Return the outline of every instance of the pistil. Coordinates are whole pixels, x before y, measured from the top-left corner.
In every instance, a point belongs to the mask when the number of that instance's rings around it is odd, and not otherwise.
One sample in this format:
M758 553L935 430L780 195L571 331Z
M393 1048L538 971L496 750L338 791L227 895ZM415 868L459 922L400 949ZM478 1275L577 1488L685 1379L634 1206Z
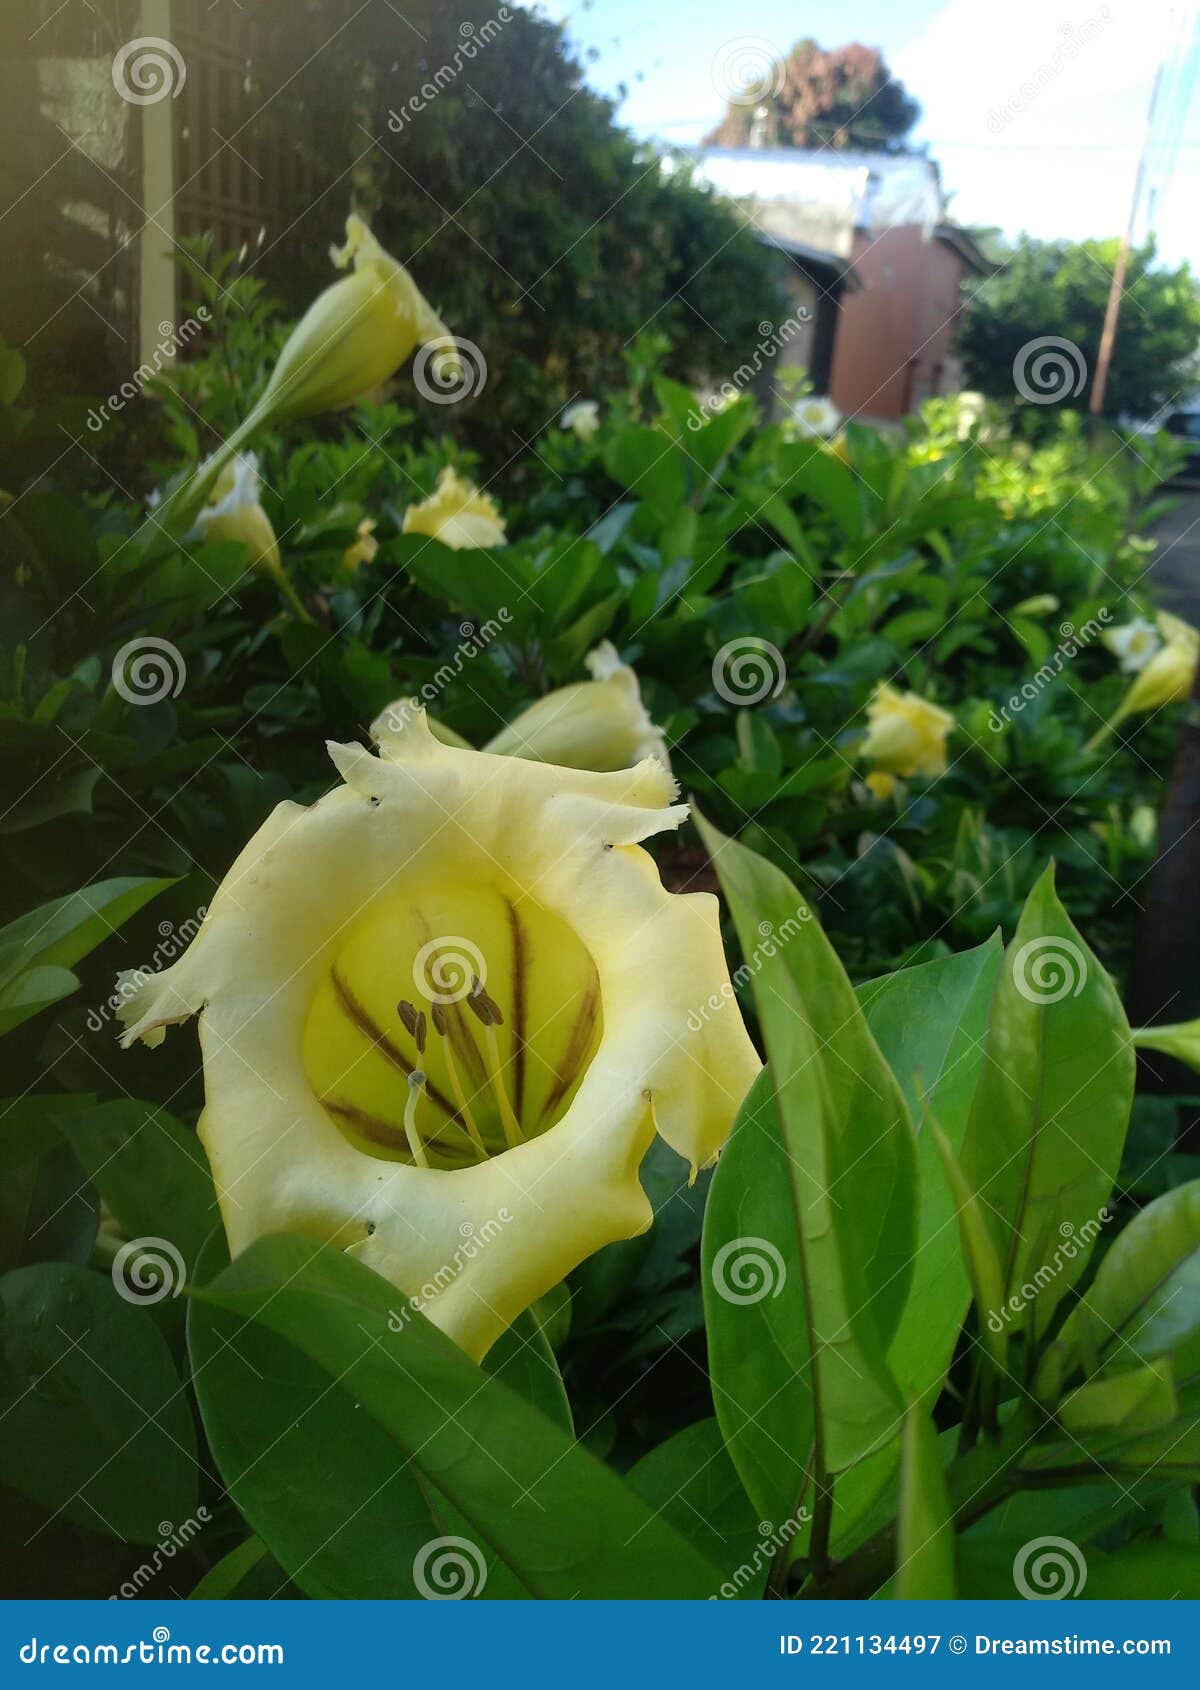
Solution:
M420 1070L415 1068L408 1078L408 1095L406 1100L404 1116L404 1128L408 1143L416 1165L425 1168L430 1166L426 1150L416 1123L416 1114L418 1101L424 1090L426 1075Z

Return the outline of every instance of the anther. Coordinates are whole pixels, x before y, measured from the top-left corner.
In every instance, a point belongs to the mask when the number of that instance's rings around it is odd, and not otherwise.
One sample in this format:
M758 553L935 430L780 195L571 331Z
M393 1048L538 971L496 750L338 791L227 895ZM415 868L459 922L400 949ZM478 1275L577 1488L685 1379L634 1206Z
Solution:
M401 1000L397 1006L397 1012L404 1026L414 1040L419 1055L423 1055L426 1047L427 1022L425 1012L416 1008L409 1000Z
M467 998L468 1005L485 1027L504 1025L504 1019L499 1007L486 991L478 977L473 975L471 990Z

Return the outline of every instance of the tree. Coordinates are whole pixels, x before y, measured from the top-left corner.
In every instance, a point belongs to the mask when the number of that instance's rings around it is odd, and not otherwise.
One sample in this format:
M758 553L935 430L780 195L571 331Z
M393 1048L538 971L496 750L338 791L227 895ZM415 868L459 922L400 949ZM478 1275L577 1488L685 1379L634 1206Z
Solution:
M970 383L988 395L1087 408L1118 243L1111 239L1077 243L1026 241L998 256L1001 268L981 285L966 311L958 347ZM1105 398L1105 414L1147 417L1195 384L1200 343L1200 283L1185 262L1176 269L1156 265L1153 241L1132 252Z
M706 137L706 145L734 146L757 145L885 151L899 150L920 114L920 106L892 76L879 50L856 43L825 51L812 38L800 41L755 84L734 93L721 124Z
M559 28L536 14L492 0L407 0L403 10L351 0L255 0L253 26L223 13L245 36L244 112L230 124L262 239L248 241L244 267L297 313L334 277L327 256L351 207L367 213L380 240L410 271L453 332L477 344L487 365L486 391L457 405L431 405L403 377L400 392L431 431L454 433L504 465L572 399L624 381L623 351L646 328L671 337L668 369L682 381L725 376L761 336L760 323L787 315L781 260L746 228L736 210L680 168L670 169L617 125L612 104L588 88ZM16 344L27 316L14 310L18 291L34 296L44 269L62 264L65 220L54 212L63 172L52 168L65 143L45 122L0 170L0 182L26 219L25 247L40 260L10 267L0 286L0 332ZM54 15L26 49L20 79L36 104L39 54L86 58L105 110L125 119L134 108L117 97L109 72L112 50L133 28L122 15L98 42L80 29L93 13L47 0L20 0ZM180 233L201 234L231 155L205 135L191 192L197 207L177 223ZM323 189L296 208L286 195L294 159ZM105 359L72 352L70 367L103 385ZM190 87L215 75L197 44L188 46ZM80 302L100 352L104 325ZM110 375L124 376L131 351L122 347ZM196 6L196 31L218 30ZM83 273L115 274L98 259ZM53 341L45 334L34 349L41 360ZM52 248L44 265L42 230Z

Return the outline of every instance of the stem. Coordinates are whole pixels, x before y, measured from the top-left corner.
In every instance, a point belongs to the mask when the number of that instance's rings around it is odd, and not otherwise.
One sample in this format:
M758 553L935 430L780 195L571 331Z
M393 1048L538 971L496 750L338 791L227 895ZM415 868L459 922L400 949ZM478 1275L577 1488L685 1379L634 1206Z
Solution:
M408 1077L408 1095L406 1100L404 1116L404 1128L408 1143L416 1165L423 1168L429 1168L428 1156L416 1123L416 1113L417 1103L425 1084L425 1075L418 1070L414 1070Z
M1024 1414L1011 1421L1001 1442L984 1442L953 1462L946 1476L955 1531L961 1531L1020 1489L1023 1481L1014 1465L1031 1432L1031 1422ZM895 1568L897 1545L897 1521L892 1520L832 1570L823 1581L812 1580L800 1593L801 1599L869 1598L884 1584Z

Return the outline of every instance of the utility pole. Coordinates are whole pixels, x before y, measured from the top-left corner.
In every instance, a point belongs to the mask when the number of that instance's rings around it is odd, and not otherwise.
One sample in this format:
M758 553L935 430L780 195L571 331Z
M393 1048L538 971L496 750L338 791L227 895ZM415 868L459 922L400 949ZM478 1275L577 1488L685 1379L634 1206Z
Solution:
M1136 172L1126 228L1120 245L1110 287L1089 404L1092 430L1098 427L1103 407L1134 231L1146 173L1147 159L1170 41L1155 70L1144 136Z

